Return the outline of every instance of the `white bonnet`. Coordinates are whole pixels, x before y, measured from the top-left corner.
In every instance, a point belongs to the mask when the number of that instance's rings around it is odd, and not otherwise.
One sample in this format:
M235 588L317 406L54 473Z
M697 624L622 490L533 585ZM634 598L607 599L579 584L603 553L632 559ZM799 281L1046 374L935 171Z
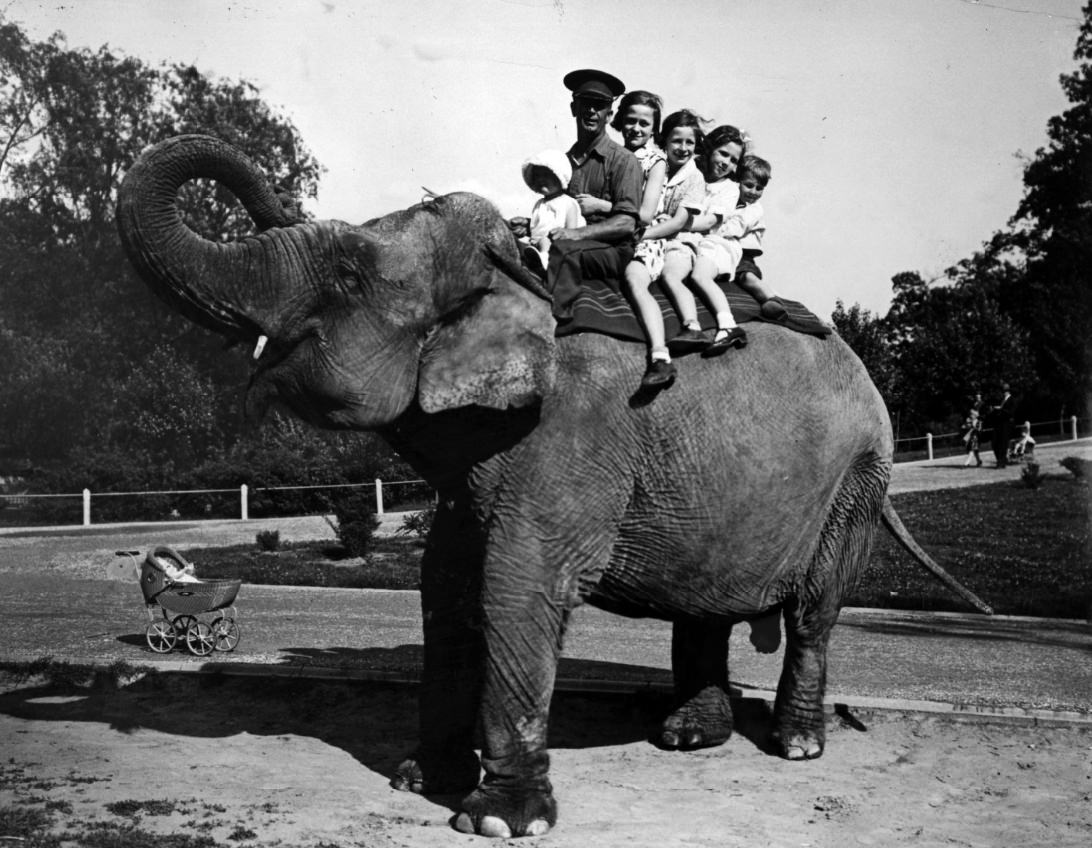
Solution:
M568 157L564 152L554 149L548 149L539 152L526 160L522 166L522 174L525 183L529 184L530 169L534 166L546 167L555 174L559 181L563 190L567 188L572 175L572 169Z

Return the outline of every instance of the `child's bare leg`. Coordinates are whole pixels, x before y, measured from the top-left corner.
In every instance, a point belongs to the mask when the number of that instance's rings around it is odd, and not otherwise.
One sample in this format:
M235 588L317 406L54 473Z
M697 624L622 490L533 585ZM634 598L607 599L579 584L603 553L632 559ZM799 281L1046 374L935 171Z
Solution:
M766 318L772 320L783 320L787 315L787 311L778 293L774 288L750 271L745 271L741 274L737 274L735 281L740 288L751 295L761 305L761 314Z
M746 333L737 326L726 296L715 281L718 270L717 262L712 256L700 252L696 258L690 280L715 313L718 329L713 341L705 351L705 355L717 355L734 346L741 347L745 345L747 340Z
M681 323L687 328L700 329L698 321L696 300L684 282L692 267L692 255L689 251L671 250L666 253L660 279L661 286L675 307Z
M749 294L760 304L772 298L779 296L775 289L757 276L750 272L745 272L735 280L739 287Z
M675 306L682 327L680 331L668 344L669 348L673 353L681 354L703 350L707 348L709 341L701 329L697 314L697 306L696 299L684 281L692 269L693 254L688 249L668 251L665 257L663 270L660 279L661 286Z
M648 387L667 385L674 379L675 371L665 340L663 317L659 304L649 290L652 280L650 272L643 263L634 261L625 266L625 280L627 292L636 309L649 341L650 351L649 365L642 380L642 385Z

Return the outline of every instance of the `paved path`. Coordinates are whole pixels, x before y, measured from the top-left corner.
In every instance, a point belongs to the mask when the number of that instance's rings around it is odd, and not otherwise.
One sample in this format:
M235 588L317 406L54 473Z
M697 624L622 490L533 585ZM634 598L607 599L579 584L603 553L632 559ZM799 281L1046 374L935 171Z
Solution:
M201 659L177 652L162 658L146 650L142 633L148 621L132 580L72 579L73 567L99 576L116 548L168 543L182 546L250 541L262 526L277 526L283 539L330 538L330 528L318 518L265 521L59 529L0 533L0 568L6 590L0 594L0 659L34 659L45 655L85 662L159 663L170 669L413 679L420 669L421 637L418 595L408 592L244 586L239 598L239 616L243 637L237 652ZM852 705L946 711L1037 719L1092 720L1092 627L1081 621L847 609L837 625L831 644L828 702ZM575 614L558 680L566 688L609 689L669 686L669 625L659 621L622 619L587 607ZM960 458L896 466L892 492L1016 479L1021 469L962 468ZM741 625L732 637L732 679L740 693L770 698L780 669L781 653L759 654L749 643L749 626ZM1040 449L1040 464L1048 474L1061 456L1079 455L1092 459L1092 440ZM390 515L384 532L393 532L400 519Z

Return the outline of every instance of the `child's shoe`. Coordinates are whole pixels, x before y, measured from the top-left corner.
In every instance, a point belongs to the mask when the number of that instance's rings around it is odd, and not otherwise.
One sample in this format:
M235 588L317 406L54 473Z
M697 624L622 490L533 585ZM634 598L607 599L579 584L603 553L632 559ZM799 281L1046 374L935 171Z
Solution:
M541 280L546 280L547 276L547 270L543 262L542 257L538 250L531 244L525 243L521 245L521 256L525 267Z
M651 360L641 381L642 388L651 389L666 388L674 381L677 372L673 362L658 359Z
M743 329L737 326L729 329L722 329L718 330L714 339L705 349L702 354L703 358L720 355L732 347L743 348L747 343L747 335Z
M710 340L706 333L690 328L684 327L677 335L667 342L668 349L674 355L678 355L705 350L710 345Z

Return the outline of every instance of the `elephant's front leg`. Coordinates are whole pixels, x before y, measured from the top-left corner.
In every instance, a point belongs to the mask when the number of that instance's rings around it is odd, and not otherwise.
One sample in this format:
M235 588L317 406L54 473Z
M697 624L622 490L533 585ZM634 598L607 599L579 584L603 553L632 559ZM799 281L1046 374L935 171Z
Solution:
M480 714L483 734L482 764L486 773L480 786L462 801L463 811L456 817L455 826L460 831L498 837L544 834L556 823L557 809L548 775L549 759L547 748L548 714L567 615L567 611L547 586L551 581L533 578L539 563L523 560L487 566L483 599L487 656Z
M675 704L671 713L662 723L656 743L668 749L690 750L722 744L731 736L733 724L728 688L728 651L731 625L717 625L696 621L684 621L674 623L672 639L672 663L675 693Z
M419 695L419 748L399 766L391 782L392 788L407 791L438 794L467 791L479 783L480 765L474 744L484 653L481 620L480 596L484 538L466 503L456 502L439 505L422 562L421 594L424 640L424 663Z

